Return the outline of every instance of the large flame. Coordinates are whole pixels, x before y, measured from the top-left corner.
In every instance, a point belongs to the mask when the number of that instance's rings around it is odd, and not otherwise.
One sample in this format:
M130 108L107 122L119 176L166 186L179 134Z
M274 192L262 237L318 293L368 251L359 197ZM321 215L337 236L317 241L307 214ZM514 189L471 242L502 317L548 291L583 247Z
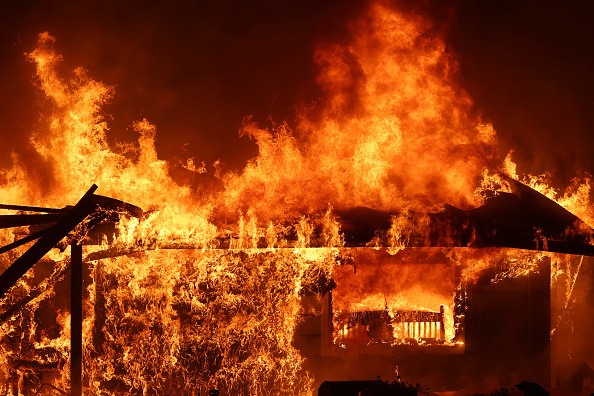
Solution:
M232 213L243 207L254 207L258 217L285 216L297 211L310 212L323 207L329 202L336 208L364 206L387 210L409 208L426 210L444 203L467 207L477 204L474 193L481 170L494 162L495 133L491 125L485 123L477 116L469 115L472 102L467 93L456 85L457 67L452 55L446 52L443 40L430 34L431 26L427 21L417 16L398 13L380 2L372 5L365 16L351 26L352 40L346 44L329 44L318 47L315 57L319 70L318 82L327 95L312 108L305 105L294 135L284 123L273 130L262 129L247 119L242 132L255 139L260 149L259 156L251 161L240 175L227 175L224 203Z
M45 101L44 114L30 142L42 162L35 173L25 164L27 159L13 155L13 167L0 170L0 202L57 207L73 204L92 183L99 185L99 193L141 206L148 215L142 220L123 220L113 245L120 248L192 247L200 251L146 253L93 262L91 270L99 290L91 288L85 323L85 368L91 394L101 394L101 388L148 395L183 389L202 392L214 386L233 394L309 394L312 377L302 369L303 359L291 344L299 306L299 294L315 272L330 275L339 261L336 248L345 244L332 210L362 206L401 213L390 231L395 241L408 224L395 224L409 212L428 213L447 203L465 209L482 203L475 190L505 184L495 173L502 171L529 184L594 226L589 179L577 183L563 194L550 188L542 177L518 176L510 156L499 165L495 154L496 136L492 126L471 111L472 100L457 84L457 62L425 18L396 10L380 1L371 4L365 14L351 25L349 41L320 45L313 56L319 68L318 82L325 95L314 104L304 105L294 131L285 122L266 130L247 117L240 133L254 139L260 151L241 172L214 174L222 183L221 191L211 192L176 183L171 177L169 164L156 151L157 128L146 120L134 122L130 130L138 136L137 144L111 146L108 141L109 128L101 107L113 96L114 88L94 80L80 67L65 77L60 71L61 56L53 50L54 37L42 32L36 49L27 56L36 66L37 83ZM25 343L54 348L68 358L68 331L54 331L52 335L36 336L35 312L54 292L44 285L41 294L23 310L20 319L3 322L0 340L0 383L15 379L10 364L18 354L33 356ZM515 264L506 269L505 276L519 276L532 268L533 259L511 250L474 260L472 251L466 251L453 259L463 267L463 282L472 282L483 269L503 259ZM383 303L436 310L441 303L451 307L455 287L449 277L446 289L424 299L412 297L396 302L402 296L427 292L412 288L385 294ZM11 302L29 293L31 270L1 305L6 308ZM54 278L63 278L66 254L53 251L47 257L57 263ZM8 244L26 229L0 231L0 245ZM316 225L322 229L322 249L308 249ZM230 238L229 251L207 251L217 238ZM5 269L27 246L1 256L0 269ZM64 369L61 376L52 380L55 387L67 388L70 374ZM286 235L292 231L297 237L291 250L275 250L287 246ZM55 320L66 325L68 316L63 312ZM203 173L190 160L187 169ZM11 388L0 385L0 393L11 394Z

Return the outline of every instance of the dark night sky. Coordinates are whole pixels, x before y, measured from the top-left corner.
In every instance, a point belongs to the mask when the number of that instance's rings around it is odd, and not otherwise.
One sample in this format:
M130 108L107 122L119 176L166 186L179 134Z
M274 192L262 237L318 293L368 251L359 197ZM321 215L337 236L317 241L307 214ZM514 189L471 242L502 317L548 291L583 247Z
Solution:
M493 123L499 135L501 147L506 150L515 149L520 171L533 173L552 172L557 186L564 186L581 170L594 173L594 64L594 2L528 1L461 1L459 5L450 35L450 42L459 57L463 79L462 84L482 111L485 118Z
M27 137L38 117L37 92L32 85L33 65L26 61L24 53L33 50L39 32L48 31L57 38L56 49L63 54L65 70L81 65L96 79L116 87L116 96L106 110L110 115L110 139L132 141L137 137L128 128L132 122L145 117L158 126L158 154L163 158L177 157L186 142L185 154L210 163L220 157L228 169L239 169L257 152L254 142L237 134L243 117L251 114L264 125L270 115L274 121L294 121L296 104L313 101L319 93L314 82L315 70L312 55L316 42L344 38L346 21L354 19L365 3L357 1L181 1L141 1L111 2L93 1L42 1L2 2L0 9L0 137L2 144L0 165L7 166L10 149L26 155ZM502 156L513 147L522 172L553 172L557 186L567 185L580 169L594 173L594 115L594 2L572 2L488 0L484 1L451 0L442 2L408 2L434 18L439 26L447 26L447 46L460 60L461 84L475 100L475 106L498 132Z

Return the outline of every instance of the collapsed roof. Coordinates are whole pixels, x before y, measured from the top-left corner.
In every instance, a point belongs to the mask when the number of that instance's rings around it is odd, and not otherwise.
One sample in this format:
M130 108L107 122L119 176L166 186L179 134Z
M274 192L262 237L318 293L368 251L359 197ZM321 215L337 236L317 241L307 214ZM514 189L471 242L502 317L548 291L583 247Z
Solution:
M363 243L374 240L381 246L396 245L401 248L408 247L505 247L594 256L594 247L591 243L594 230L576 216L542 194L516 180L508 179L512 192L494 192L481 207L465 210L446 204L441 212L427 214L414 212L401 213L380 211L363 207L335 211L341 222L347 246L359 246Z

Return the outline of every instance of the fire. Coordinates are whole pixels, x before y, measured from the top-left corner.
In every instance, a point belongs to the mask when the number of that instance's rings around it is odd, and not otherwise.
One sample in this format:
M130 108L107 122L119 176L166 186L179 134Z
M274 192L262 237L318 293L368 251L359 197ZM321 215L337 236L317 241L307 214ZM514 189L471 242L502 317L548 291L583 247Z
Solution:
M28 57L36 65L38 85L45 97L49 111L40 126L42 130L32 134L31 143L44 160L43 166L49 169L47 177L38 185L27 182L29 176L17 159L12 169L1 172L7 181L0 191L0 196L4 202L19 200L35 205L59 207L71 204L93 183L101 184L102 194L133 202L147 210L158 206L159 210L151 214L151 233L158 238L174 238L180 233L185 240L197 239L205 245L217 230L208 220L211 209L208 205L201 205L189 187L178 185L171 180L166 161L158 159L155 145L156 127L145 120L134 122L132 130L139 135L137 146L120 146L116 149L110 148L107 142L108 125L100 109L113 96L114 88L92 79L83 68L76 68L68 81L58 73L61 58L53 48L54 38L47 33L39 35L38 47Z
M447 302L446 311L443 323L447 324L443 341L448 342L454 339L454 297L456 292L455 265L450 262L444 262L441 249L411 248L399 254L391 254L387 251L366 250L353 252L355 264L334 268L333 277L338 286L333 293L333 308L336 321L342 324L351 312L378 312L385 311L390 318L395 318L399 311L414 312L440 312L441 307ZM344 336L340 331L340 324L336 329L339 333L338 337ZM399 339L405 338L400 333ZM403 333L401 327L398 332Z
M247 119L241 132L257 141L260 155L250 162L240 175L227 175L224 202L232 214L242 207L252 207L260 218L284 218L299 213L316 211L330 203L337 208L364 206L385 210L413 209L426 211L445 203L465 208L478 204L473 195L477 179L483 168L494 163L495 135L493 128L478 117L470 116L471 98L455 84L456 63L440 38L429 35L431 25L422 18L396 12L380 1L370 7L368 14L352 25L352 41L346 44L329 44L319 47L314 57L320 71L318 81L326 95L314 109L305 107L294 133L284 123L272 130L262 129Z
M289 394L306 392L310 380L301 367L301 358L290 344L299 306L299 293L305 270L313 264L297 251L273 252L221 251L163 251L105 260L95 266L95 281L101 288L101 305L94 319L103 321L88 325L88 338L93 340L86 350L92 393L114 386L163 394L174 390L205 393L208 389L219 388L224 394ZM320 254L316 260L330 260L332 255Z
M285 122L267 130L246 117L240 133L254 140L260 151L239 173L216 171L222 189L211 192L176 183L171 176L169 162L159 158L155 145L159 130L146 119L133 123L131 131L139 136L136 144L111 146L108 142L109 127L102 107L114 96L114 88L93 79L82 67L67 76L60 72L61 56L52 48L55 40L48 32L40 34L37 48L27 56L36 66L36 82L47 104L38 130L31 134L31 144L42 160L43 177L29 173L21 158L13 157L13 167L0 170L0 202L60 207L72 204L94 182L103 194L144 208L142 219L122 217L116 232L99 245L85 247L85 260L92 274L85 309L84 375L88 394L165 394L174 390L197 394L216 387L226 394L309 394L314 380L292 341L302 313L301 296L319 287L322 279L336 279L335 315L385 309L393 316L400 310L445 314L444 328L430 324L425 334L445 333L444 342L455 343L457 319L456 300L463 287L487 276L492 283L534 272L545 254L508 249L439 249L440 260L437 264L418 252L429 245L429 216L448 204L465 210L481 205L487 195L512 191L507 178L520 180L558 203L594 227L590 180L584 177L562 193L549 187L544 177L519 176L510 155L499 164L496 154L496 134L492 126L471 111L472 99L457 83L457 61L424 17L399 11L379 0L371 4L366 14L352 24L350 41L320 44L313 57L320 71L317 80L325 95L316 104L304 105L294 129ZM69 388L67 311L41 319L41 312L55 294L52 285L65 277L69 251L53 251L45 259L51 280L34 287L35 271L28 272L1 304L4 309L36 288L40 291L16 318L3 322L0 340L0 382L10 383L17 375L10 365L17 355L54 367L61 375L49 379L54 387ZM393 214L384 241L377 234L358 254L347 251L339 210L366 207ZM575 284L575 267L559 254L553 278L568 273ZM23 227L0 231L0 245L8 244L29 231ZM0 268L4 270L27 249L27 245L0 256ZM185 169L201 174L207 171L203 162L189 158ZM31 346L52 348L59 356L39 358ZM368 260L357 277L351 276L352 260ZM452 246L456 235L439 235L442 246ZM420 327L410 333L408 324L394 333L420 335ZM381 277L382 294L368 286ZM36 320L51 321L44 334ZM0 385L0 393L13 395L11 386ZM397 263L402 254L410 254L408 263ZM419 241L419 250L409 249L411 241ZM377 263L398 268L389 273ZM352 290L339 286L343 280Z

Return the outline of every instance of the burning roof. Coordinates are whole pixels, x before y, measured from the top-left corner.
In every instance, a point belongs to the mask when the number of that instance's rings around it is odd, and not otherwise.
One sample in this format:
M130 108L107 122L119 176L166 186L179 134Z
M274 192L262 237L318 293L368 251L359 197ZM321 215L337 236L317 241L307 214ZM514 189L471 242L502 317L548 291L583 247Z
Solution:
M68 306L60 297L73 248L85 275L80 280L85 288L83 334L84 386L90 393L155 394L186 390L195 394L215 387L231 394L306 394L314 380L292 342L302 310L302 296L332 289L332 277L366 254L351 248L363 248L371 259L399 262L410 247L439 247L432 256L412 250L407 264L429 265L432 257L459 275L440 278L447 287L437 297L445 299L440 315L420 314L434 324L455 316L456 281L472 282L487 268L504 268L509 278L525 275L550 260L554 278L568 272L573 275L565 294L569 300L577 278L572 257L556 254L591 255L593 219L589 179L577 183L562 196L539 177L518 175L510 154L504 159L498 158L496 131L474 110L470 95L459 86L457 64L442 37L434 33L427 18L380 1L371 3L364 13L350 25L350 39L320 44L314 54L321 97L314 103L302 106L296 123L273 123L268 129L246 116L240 133L256 142L258 153L241 171L227 170L219 160L212 165L192 157L175 164L160 157L156 149L157 127L145 119L132 123L133 143L112 142L104 108L116 90L94 79L82 67L65 74L60 67L62 58L54 48L56 39L46 32L39 35L38 47L26 55L36 69L36 83L42 95L44 114L29 141L37 165L14 153L11 166L0 170L0 221L11 226L0 233L1 244L16 248L0 255L0 268L5 269L26 255L34 236L51 236L48 250L73 228L53 235L53 226L36 235L34 222L59 225L78 210L68 208L92 182L108 197L92 204L107 205L107 212L127 212L114 217L105 239L91 241L84 232L71 234L72 247L64 252L53 249L17 282L0 303L3 309L0 372L6 394L38 392L44 380L63 390L73 383L65 367L69 357ZM367 326L381 310L375 313L350 315ZM102 217L86 218L86 212L75 222L93 226ZM397 313L398 318L413 324L410 313ZM19 313L11 305L26 300ZM182 168L191 181L175 175ZM36 211L54 207L40 216Z

